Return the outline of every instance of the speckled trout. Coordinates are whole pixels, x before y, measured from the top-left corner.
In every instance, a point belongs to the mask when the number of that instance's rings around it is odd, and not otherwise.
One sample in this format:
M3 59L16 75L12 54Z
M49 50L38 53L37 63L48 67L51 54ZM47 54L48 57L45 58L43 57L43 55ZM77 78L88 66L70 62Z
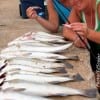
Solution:
M22 57L17 57L9 59L8 59L5 61L9 64L13 64L20 65L24 66L22 65L27 66L39 68L56 68L67 67L67 64L60 62L62 63L58 62L59 63L56 62L48 61L48 59L41 59L43 60L38 59L34 59Z
M61 76L52 75L44 74L39 74L33 73L35 74L29 74L25 73L25 71L21 73L21 70L19 73L17 70L17 72L10 74L11 73L7 73L5 77L5 81L15 80L19 80L32 82L43 83L59 83L63 82L78 81L82 81L83 79L79 74L75 76L71 77L65 76L67 77Z
M66 56L59 54L51 53L37 52L24 52L26 51L20 52L21 51L17 52L19 51L15 52L9 52L1 53L0 56L2 58L8 59L16 57L23 57L32 58L45 59L52 59L50 60L55 59L55 61L58 60L79 60L79 57L77 56Z
M53 47L51 46L47 47L37 46L31 46L26 44L15 46L17 45L13 45L6 48L1 51L1 53L7 52L11 52L22 51L37 52L61 52L67 49L73 45L73 43L67 43L69 44L65 44L60 46Z
M0 90L0 100L52 100L48 98L45 98L37 96L32 95L31 97L31 95L27 95L20 93L19 93L15 91L10 91L10 89L7 90L7 89L3 91Z
M66 72L64 68L40 68L36 66L37 67L31 67L23 65L17 65L19 64L15 65L7 65L4 69L3 67L2 72L7 72L15 70L13 71L18 70L19 70L22 71L20 70L24 71L36 73L54 73L58 72L62 73Z
M97 93L96 91L98 90L94 89L91 89L81 90L73 88L56 85L46 84L33 83L27 82L22 82L18 81L20 82L16 81L18 82L4 82L4 83L1 88L2 88L2 90L7 88L11 88L12 87L14 91L14 89L18 89L19 88L24 90L18 91L25 94L31 94L41 96L65 96L78 95L85 96L91 98L95 98Z

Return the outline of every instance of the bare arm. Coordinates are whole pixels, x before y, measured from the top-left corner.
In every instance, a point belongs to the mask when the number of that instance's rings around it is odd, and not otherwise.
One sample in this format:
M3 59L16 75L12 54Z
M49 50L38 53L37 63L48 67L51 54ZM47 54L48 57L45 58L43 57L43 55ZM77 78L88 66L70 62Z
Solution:
M100 31L98 32L95 31L91 29L88 29L88 32L84 34L88 39L95 42L100 44ZM98 9L98 15L100 21L100 2L97 9ZM100 26L99 25L99 27L100 27Z
M92 41L97 42L95 43L100 43L100 31L98 32L95 31L95 30L88 28L87 24L85 23L76 22L71 24L69 25L71 25L71 29L78 32L79 34L87 38ZM100 20L100 5L98 7L98 14L99 16L98 16Z
M97 43L100 43L100 32L97 32L93 30L89 29L88 30L88 35L86 34L88 39ZM100 4L99 2L98 9L98 13L99 19L100 21ZM99 27L100 27L100 26L99 25Z
M54 7L53 4L52 0L48 0L47 5L48 15L49 19L47 20L43 18L38 16L35 11L35 13L34 13L33 12L33 16L32 13L31 11L31 15L30 12L30 9L27 9L27 15L30 15L29 18L30 18L36 19L41 25L47 29L52 32L57 32L58 30L59 24L59 20L57 12L56 12ZM37 16L34 18L35 17L31 17L34 16L34 15L35 14Z
M88 28L88 33L86 37L90 40L100 44L100 32L97 32L93 30L89 29Z

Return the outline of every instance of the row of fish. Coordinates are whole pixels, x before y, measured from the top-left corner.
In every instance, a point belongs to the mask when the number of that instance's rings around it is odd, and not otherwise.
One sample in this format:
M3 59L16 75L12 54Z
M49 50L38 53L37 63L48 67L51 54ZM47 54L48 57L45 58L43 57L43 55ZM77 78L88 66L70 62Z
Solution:
M60 86L58 83L76 81L83 81L84 79L78 74L72 75L68 75L67 72L66 68L72 68L74 67L70 65L72 64L67 63L66 60L79 60L78 56L70 56L66 57L66 56L59 54L70 47L71 47L73 43L72 43L65 41L63 37L62 36L52 35L48 33L43 32L39 32L33 33L35 32L30 32L26 34L9 43L8 42L8 47L2 50L0 54L0 59L1 57L0 64L0 90L1 88L0 95L0 100L4 100L8 99L13 100L20 100L20 98L24 100L51 100L50 98L46 98L46 97L51 96L61 96L76 95L80 95L88 97L95 98L96 96L96 89L80 90L67 87ZM51 73L58 73L58 75L55 75Z

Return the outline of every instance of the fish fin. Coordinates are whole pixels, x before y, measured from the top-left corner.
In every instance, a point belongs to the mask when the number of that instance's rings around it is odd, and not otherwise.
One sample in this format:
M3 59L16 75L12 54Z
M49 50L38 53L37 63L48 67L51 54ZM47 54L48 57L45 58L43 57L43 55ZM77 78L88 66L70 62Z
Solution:
M96 98L97 94L97 89L86 89L85 91L84 89L83 96L91 98Z
M75 80L80 81L84 81L83 77L79 74L75 74L77 75L73 75L72 78Z
M57 63L62 63L63 60L59 59L55 59L57 60L53 62Z
M64 77L71 77L69 75L65 74L60 76Z
M4 62L4 63L8 63L8 59L7 58Z
M18 79L14 79L12 80L8 80L5 82L15 83L19 83L20 80Z
M63 93L58 93L55 95L53 96L63 96L61 97L65 96L69 96L67 94Z
M79 59L79 57L77 56L70 56L72 57L67 57L66 60L73 60L78 61Z
M68 68L73 68L73 65L65 61L64 63L67 69Z
M0 71L2 71L2 69L4 69L7 65L7 63L3 63L5 64L0 67Z
M17 88L15 89L14 90L14 91L18 91L19 92L27 90L24 88Z
M0 75L0 79L5 77L7 73L5 71L4 73Z
M48 82L52 84L57 84L61 82L57 81L54 81L52 82Z
M64 63L65 61L65 59L62 59L56 58L55 62L58 63Z
M62 68L58 68L58 72L65 73L67 73L66 69L64 67Z
M13 90L13 87L9 87L4 89L3 88L3 92L10 91L8 90Z
M2 86L5 82L5 77L2 82L1 81L0 86Z
M61 42L59 41L50 41L50 43L57 44L66 44L66 41Z
M70 76L66 74L67 72L65 74L60 74L61 77L70 77Z

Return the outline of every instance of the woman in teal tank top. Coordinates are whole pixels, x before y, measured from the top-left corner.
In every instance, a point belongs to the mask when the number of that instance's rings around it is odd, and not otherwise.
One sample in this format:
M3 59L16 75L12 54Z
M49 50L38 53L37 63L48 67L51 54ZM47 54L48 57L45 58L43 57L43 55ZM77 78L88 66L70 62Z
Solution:
M73 8L69 17L69 20L71 24L70 23L70 28L68 28L64 27L63 29L63 33L64 37L74 42L74 44L78 47L85 47L85 46L82 42L78 37L76 34L76 32L81 35L81 36L84 40L86 42L88 41L90 45L91 49L93 53L90 52L90 61L92 69L95 74L96 84L99 91L100 93L100 0L70 0L70 4L71 3Z

